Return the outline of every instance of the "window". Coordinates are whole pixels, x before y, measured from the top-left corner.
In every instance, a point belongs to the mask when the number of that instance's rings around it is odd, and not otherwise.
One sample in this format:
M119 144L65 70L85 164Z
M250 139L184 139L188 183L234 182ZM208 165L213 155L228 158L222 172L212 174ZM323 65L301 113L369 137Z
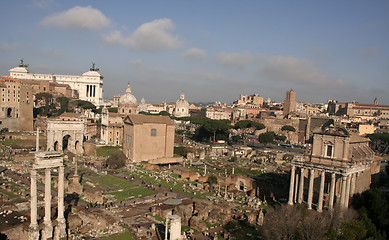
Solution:
M156 136L157 132L157 130L155 129L151 129L151 136Z
M332 157L333 155L333 145L326 145L325 154L326 157Z

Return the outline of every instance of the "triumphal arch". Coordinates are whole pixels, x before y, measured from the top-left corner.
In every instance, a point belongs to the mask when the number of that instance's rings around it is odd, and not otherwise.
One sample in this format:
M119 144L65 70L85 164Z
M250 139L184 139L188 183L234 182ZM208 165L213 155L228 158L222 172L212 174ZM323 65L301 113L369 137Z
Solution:
M63 151L67 150L75 154L82 154L83 152L84 131L86 123L85 119L81 118L73 117L68 117L61 115L59 118L52 120L47 121L47 151Z

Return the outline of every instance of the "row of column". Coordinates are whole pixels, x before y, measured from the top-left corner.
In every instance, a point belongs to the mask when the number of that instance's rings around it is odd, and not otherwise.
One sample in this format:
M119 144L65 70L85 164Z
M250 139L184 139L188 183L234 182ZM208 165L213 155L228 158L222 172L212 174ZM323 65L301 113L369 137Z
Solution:
M51 168L45 168L45 192L44 199L45 205L44 228L42 234L42 239L52 239L53 232L53 228L51 218ZM34 240L39 239L39 229L37 219L37 169L31 169L31 182L30 193L31 197L30 222L30 230L29 239ZM57 219L58 223L57 229L58 237L62 238L66 236L66 225L64 215L64 166L59 166L58 183L58 215Z
M288 204L293 206L293 203L302 203L304 199L304 178L305 168L300 168L300 174L296 172L296 168L293 164L291 171L291 175L289 193L289 197ZM355 190L355 185L356 181L357 173L352 173L354 174L342 175L341 182L341 193L339 205L343 208L348 208L349 202L349 198L354 194ZM307 200L308 208L312 209L314 190L313 192L314 185L314 181L315 169L311 168L310 167L309 172L308 198ZM325 178L326 173L325 170L320 170L320 183L318 204L317 211L321 212L323 209ZM332 172L331 176L328 207L330 211L334 208L335 193L336 177L336 173Z
M86 97L95 97L96 87L95 85L86 85Z

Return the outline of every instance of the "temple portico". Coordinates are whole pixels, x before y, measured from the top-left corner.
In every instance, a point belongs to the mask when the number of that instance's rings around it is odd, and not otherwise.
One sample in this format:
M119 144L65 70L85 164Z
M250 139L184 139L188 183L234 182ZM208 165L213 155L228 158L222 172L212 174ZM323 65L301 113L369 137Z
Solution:
M356 179L360 175L358 174L370 169L368 165L361 165L352 169L337 169L332 167L320 166L308 164L301 160L296 160L292 162L290 181L289 198L288 204L292 205L295 203L301 203L305 201L308 205L308 209L312 209L314 204L316 206L316 210L320 212L322 211L324 206L327 206L331 211L334 207L335 199L341 208L348 208L350 198L355 192ZM308 187L304 189L304 183L308 182Z
M308 209L314 208L321 213L325 207L332 211L336 205L343 209L348 208L351 197L356 193L360 193L366 190L370 187L371 179L371 175L379 172L380 160L375 157L373 152L368 145L369 139L364 138L353 134L342 128L334 127L331 125L318 129L314 132L312 152L303 156L295 158L291 163L289 196L288 205L305 202L308 204Z

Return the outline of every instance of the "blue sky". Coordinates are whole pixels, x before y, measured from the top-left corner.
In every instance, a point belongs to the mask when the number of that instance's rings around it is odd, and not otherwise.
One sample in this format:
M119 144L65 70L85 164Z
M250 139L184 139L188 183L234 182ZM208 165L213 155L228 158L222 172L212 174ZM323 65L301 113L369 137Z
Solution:
M176 101L182 91L190 102L207 101L219 101L229 103L238 98L239 94L257 94L276 101L283 101L287 90L293 88L297 93L297 101L325 102L329 99L372 103L376 96L381 104L389 104L389 1L230 1L226 0L202 1L119 1L92 0L72 1L39 0L35 1L16 1L6 0L1 3L0 28L0 75L9 75L9 69L18 65L20 57L24 59L32 72L79 75L89 70L93 60L104 77L104 98L112 98L117 94L124 94L128 81L138 102L143 96L148 103L169 102Z

